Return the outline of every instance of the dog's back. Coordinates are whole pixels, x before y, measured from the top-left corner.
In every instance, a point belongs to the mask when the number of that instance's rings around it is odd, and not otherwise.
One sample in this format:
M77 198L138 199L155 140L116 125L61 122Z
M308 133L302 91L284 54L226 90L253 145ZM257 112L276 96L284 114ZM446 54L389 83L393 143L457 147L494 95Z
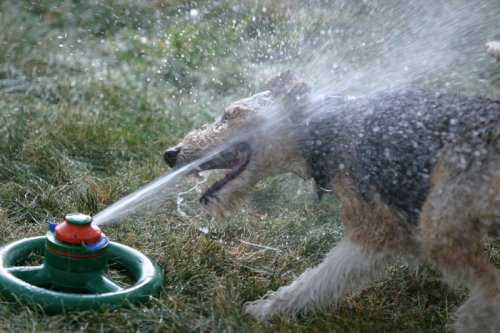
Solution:
M386 203L404 212L412 223L416 223L420 211L429 191L433 169L440 157L446 154L458 172L464 172L474 164L483 163L494 156L500 156L500 103L483 98L438 93L415 89L407 89L380 93L364 98L350 99L335 97L326 99L314 112L305 135L310 137L305 149L309 155L312 171L319 186L326 190L338 171L348 172L355 181L361 195L370 198L372 190L378 192Z

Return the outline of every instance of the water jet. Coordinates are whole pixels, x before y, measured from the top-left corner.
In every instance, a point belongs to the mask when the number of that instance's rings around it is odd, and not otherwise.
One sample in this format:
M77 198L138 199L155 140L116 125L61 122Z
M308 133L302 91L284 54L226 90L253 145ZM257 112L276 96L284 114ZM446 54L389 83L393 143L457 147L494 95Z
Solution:
M89 215L75 213L67 215L62 223L49 222L47 235L21 239L0 247L0 294L9 300L41 308L48 313L58 313L66 311L98 309L102 307L114 308L128 305L146 300L161 290L163 275L158 265L142 253L125 245L109 241L108 237L93 223ZM134 282L128 285L118 282L110 274L109 266L116 267ZM23 263L29 255L43 252L43 264L33 266Z

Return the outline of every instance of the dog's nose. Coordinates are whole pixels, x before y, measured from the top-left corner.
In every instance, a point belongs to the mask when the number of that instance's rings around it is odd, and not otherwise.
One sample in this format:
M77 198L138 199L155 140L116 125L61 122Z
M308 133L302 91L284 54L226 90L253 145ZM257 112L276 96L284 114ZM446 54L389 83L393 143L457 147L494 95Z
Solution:
M173 168L175 166L178 154L179 154L180 148L176 147L172 147L168 149L167 149L165 153L164 154L164 159L167 164L171 167Z

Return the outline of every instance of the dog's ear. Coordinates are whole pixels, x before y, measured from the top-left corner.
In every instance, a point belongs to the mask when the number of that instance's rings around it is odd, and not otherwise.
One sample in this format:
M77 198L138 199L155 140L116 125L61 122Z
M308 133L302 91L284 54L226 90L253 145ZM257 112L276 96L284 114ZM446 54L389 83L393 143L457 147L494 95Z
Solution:
M295 75L293 71L287 70L274 76L266 82L266 88L271 91L272 97L282 99L287 103L295 103L299 102L305 98L310 92L312 88L308 83L302 80Z

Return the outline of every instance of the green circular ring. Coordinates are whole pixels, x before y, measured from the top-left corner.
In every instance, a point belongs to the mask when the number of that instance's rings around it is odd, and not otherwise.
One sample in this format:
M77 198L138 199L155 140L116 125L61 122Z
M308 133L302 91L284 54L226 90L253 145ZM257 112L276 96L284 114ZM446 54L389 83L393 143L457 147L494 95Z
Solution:
M103 306L114 308L123 306L149 299L151 295L156 294L162 289L163 274L159 266L139 251L119 243L110 242L108 247L109 263L115 263L124 268L135 278L136 284L122 290L97 294L83 294L54 291L36 286L16 277L8 271L17 261L27 256L34 251L43 250L45 243L45 235L24 239L10 243L0 248L0 292L5 298L22 303L40 306L48 313L60 313L65 311L98 309Z

